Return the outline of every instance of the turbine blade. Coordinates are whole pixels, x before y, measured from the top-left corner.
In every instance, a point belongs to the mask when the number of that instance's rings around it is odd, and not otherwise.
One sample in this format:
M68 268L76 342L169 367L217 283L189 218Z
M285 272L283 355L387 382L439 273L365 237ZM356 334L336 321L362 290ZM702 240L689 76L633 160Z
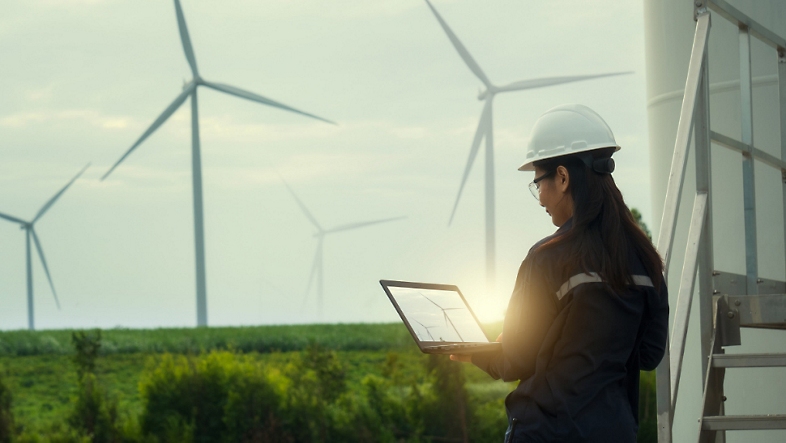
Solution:
M0 218L6 219L6 220L24 225L28 224L27 223L27 222L12 216L6 214L0 213Z
M192 83L179 94L172 103L168 106L142 135L104 175L100 180L103 180L112 173L114 169L130 155L141 143L161 126L183 103L186 99L193 91L195 87L195 83Z
M384 219L371 221L361 222L343 225L325 231L325 234L354 229L365 227L371 225L389 222L404 219L407 217L405 216L400 216L398 217L388 218Z
M75 176L57 193L42 207L36 215L31 224L33 224L45 214L48 210L73 183L81 176L90 165L89 163Z
M58 310L61 309L59 301L48 267L44 254L43 250L34 228L31 227L30 230L40 259L44 269L52 291Z
M203 79L202 84L218 91L231 95L267 105L306 116L331 124L336 125L336 123L332 121L323 118L297 109L284 104L262 96L230 85L205 81Z
M315 218L310 212L302 201L298 197L283 178L280 178L301 209L304 214L311 222L320 232L324 232L322 228L319 224Z
M431 10L437 19L443 29L463 60L472 72L488 87L492 86L490 81L480 67L448 25L442 18L430 2L429 0L425 0Z
M308 295L312 285L314 276L316 272L320 254L322 245L322 238L320 238L315 254L312 266L304 296L303 301L301 306L301 310L305 309L306 302L308 298Z
M486 134L488 129L488 118L491 106L491 100L486 100L484 107L471 147L468 159L465 168L458 192L451 214L448 225L450 226L455 215L459 201L473 164L478 153L481 141Z
M552 77L526 80L515 82L509 84L498 88L499 92L521 90L538 88L567 83L587 80L604 77L632 74L632 70L625 72L620 72L590 75L574 76Z
M186 58L192 71L194 78L199 77L195 56L182 9L179 0L174 0L180 36Z

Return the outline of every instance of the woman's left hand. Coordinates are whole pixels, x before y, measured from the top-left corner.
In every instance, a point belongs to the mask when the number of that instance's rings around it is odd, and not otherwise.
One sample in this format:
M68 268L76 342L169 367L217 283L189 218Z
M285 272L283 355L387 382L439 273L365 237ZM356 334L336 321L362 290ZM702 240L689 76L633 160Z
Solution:
M471 355L467 354L452 354L454 355L450 355L450 360L454 361L467 362L471 362Z

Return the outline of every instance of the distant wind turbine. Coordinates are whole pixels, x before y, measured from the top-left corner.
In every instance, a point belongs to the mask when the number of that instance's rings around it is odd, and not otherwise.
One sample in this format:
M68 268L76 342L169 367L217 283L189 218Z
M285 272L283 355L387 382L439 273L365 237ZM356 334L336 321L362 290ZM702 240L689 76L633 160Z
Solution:
M317 314L319 319L322 319L323 305L324 282L323 275L323 242L326 235L332 234L338 232L356 229L372 225L404 219L404 216L347 224L328 229L323 229L316 219L287 183L282 180L284 184L297 203L303 213L314 226L318 230L314 235L318 240L316 251L305 293L304 302L309 293L315 273L317 277Z
M425 330L432 342L436 340L434 338L430 331L430 329L437 327L439 326L435 325L431 326L426 326L422 323L420 321L412 319Z
M461 195L474 161L478 153L481 140L485 138L486 143L485 160L485 209L486 231L486 266L487 288L492 289L495 285L495 243L495 193L493 139L492 106L494 97L498 93L538 88L560 84L610 76L626 74L631 72L620 72L590 75L553 77L533 79L514 82L503 86L497 86L493 84L454 33L432 5L429 0L425 0L451 42L468 67L480 80L486 89L479 93L478 99L485 102L473 141L455 202L450 216L449 225L452 223Z
M299 114L333 124L333 122L262 96L230 85L207 81L200 76L184 16L179 0L174 0L177 19L181 40L185 55L193 75L192 80L184 84L183 90L175 99L154 121L150 126L100 180L104 180L122 162L146 139L159 128L190 96L191 100L192 146L192 168L196 275L197 326L207 326L207 308L203 213L201 161L197 97L197 87L204 86L234 96Z
M41 244L34 228L35 223L40 219L72 184L75 180L76 181L90 165L89 163L58 192L44 204L31 221L26 221L6 214L0 213L0 217L9 221L20 225L20 229L25 230L26 240L26 267L27 289L28 321L28 326L30 330L35 330L34 317L34 309L33 288L32 265L31 238L34 244L50 285L58 310L60 310L60 306L56 291L51 277Z
M421 293L420 294L427 300L433 304L439 309L441 310L443 315L443 319L445 323L445 327L448 327L448 322L458 336L461 341L465 341L464 340L460 333L453 323L447 312L451 310L460 310L463 308L444 308L432 300L427 296Z

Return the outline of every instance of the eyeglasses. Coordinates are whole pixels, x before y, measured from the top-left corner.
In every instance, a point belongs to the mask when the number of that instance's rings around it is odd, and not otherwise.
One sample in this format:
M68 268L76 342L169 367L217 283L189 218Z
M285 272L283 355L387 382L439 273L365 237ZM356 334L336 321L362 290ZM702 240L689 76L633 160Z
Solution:
M554 175L556 171L552 171L544 174L539 177L535 178L529 185L529 189L534 198L539 201L540 189L540 182L544 179Z

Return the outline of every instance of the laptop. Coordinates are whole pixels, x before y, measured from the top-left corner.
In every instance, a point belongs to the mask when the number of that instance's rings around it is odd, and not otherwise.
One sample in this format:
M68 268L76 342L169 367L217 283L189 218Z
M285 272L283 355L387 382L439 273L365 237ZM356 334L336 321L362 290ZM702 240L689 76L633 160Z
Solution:
M381 285L421 351L430 354L467 354L499 350L501 344L488 339L457 286L453 285L410 282L386 280L380 280Z

